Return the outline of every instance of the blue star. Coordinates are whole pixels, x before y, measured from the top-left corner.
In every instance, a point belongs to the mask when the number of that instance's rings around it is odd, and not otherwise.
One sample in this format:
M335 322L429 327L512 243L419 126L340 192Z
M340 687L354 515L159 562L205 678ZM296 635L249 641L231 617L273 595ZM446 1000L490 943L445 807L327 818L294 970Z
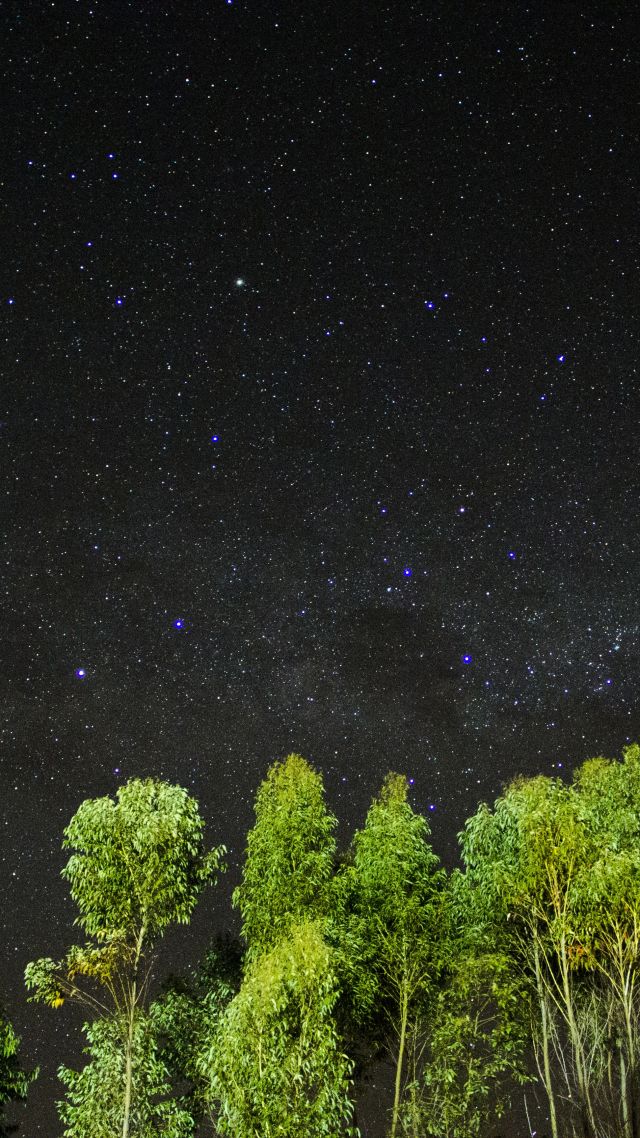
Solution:
M215 434L211 436L211 443L217 443L219 440L219 435Z
M472 664L473 660L473 659L472 655L467 653L468 654L463 654L462 659L462 663L466 665Z
M115 299L114 303L116 307L122 307L124 304L124 298L121 296L116 296Z
M82 667L78 667L75 671L75 677L82 680L82 679L86 678L86 669Z
M563 354L559 354L557 357L557 361L561 364L565 362L566 357L564 353Z
M432 310L435 308L435 304L433 300L428 300L424 302L426 308L430 310Z
M516 559L516 552L512 550L508 552L508 555L509 559L514 560Z
M184 627L184 620L181 618L176 618L173 623L175 628L181 631Z
M406 579L411 577L413 572L411 567L408 566L403 569L403 575Z

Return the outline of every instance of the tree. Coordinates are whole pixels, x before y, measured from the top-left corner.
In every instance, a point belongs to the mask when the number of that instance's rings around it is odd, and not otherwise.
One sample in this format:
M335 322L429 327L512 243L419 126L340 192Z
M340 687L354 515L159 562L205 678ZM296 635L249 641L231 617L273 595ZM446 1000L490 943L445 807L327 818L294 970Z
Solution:
M603 1045L608 1053L602 1066L609 1092L608 1110L612 1117L620 1116L624 1138L637 1138L640 1134L640 1104L637 1090L640 1067L640 747L635 745L624 749L622 763L602 758L592 759L582 765L575 774L574 790L578 812L592 839L592 855L574 899L576 938L579 949L577 962L599 988L596 1006L606 1026Z
M408 785L405 777L392 773L387 776L378 798L372 803L363 829L354 835L351 862L343 867L341 889L345 914L342 953L354 1016L371 1029L380 1018L392 1029L393 1041L390 1048L395 1068L395 1078L391 1134L395 1138L400 1109L407 1044L419 1036L419 1023L427 998L433 994L441 965L440 946L446 935L444 892L446 876L429 844L429 828L425 818L414 812L407 800Z
M567 786L559 780L541 777L515 780L496 803L493 813L483 806L467 824L463 838L463 856L476 891L482 895L494 929L536 989L537 1017L532 1023L532 1035L549 1103L552 1134L558 1138L557 1081L563 1078L566 1085L564 1098L571 1115L577 1107L578 1123L583 1138L606 1134L610 1112L597 1106L604 1079L612 1080L612 1065L606 1054L610 1032L611 999L595 984L594 963L589 954L589 934L596 944L603 932L604 904L592 906L602 855L609 874L613 865L612 857L580 797L578 785ZM558 1062L553 1073L552 1053Z
M349 1094L352 1065L341 1051L333 1014L339 991L332 953L317 922L305 920L288 928L288 934L269 952L250 961L240 991L227 1008L202 1055L199 1068L209 1083L208 1095L218 1134L233 1138L343 1138L358 1134L348 1125L353 1114Z
M38 1075L38 1068L28 1074L21 1065L19 1055L20 1040L4 1012L0 1008L0 1115L6 1103L25 1099L30 1085ZM0 1117L0 1138L9 1132L3 1125Z
M333 834L337 821L325 806L322 778L300 755L290 754L281 762L273 763L257 793L255 807L255 823L248 836L246 857L241 884L233 892L233 903L241 912L243 937L246 943L248 961L274 947L295 923L303 919L325 919L332 908L332 879L336 848Z
M144 1088L163 1080L157 1073L141 1079L134 1070L135 1061L154 1063L145 1010L153 961L150 950L171 923L187 923L203 887L214 879L225 850L222 846L205 854L203 846L203 824L196 801L182 788L152 779L132 780L118 790L116 802L108 797L84 801L65 830L63 846L74 851L61 874L70 882L72 897L80 910L76 922L93 940L83 946L71 946L62 962L44 958L27 965L25 981L34 994L31 998L59 1008L67 998L79 1001L109 1023L86 1028L95 1065L85 1078L62 1072L71 1093L63 1112L69 1138L96 1138L96 1132L85 1129L91 1116L89 1101L94 1092L99 1100L105 1070L112 1074L111 1094L117 1105L118 1129L108 1132L128 1138L133 1118L144 1116ZM151 1108L150 1125L157 1124L157 1133L173 1134L161 1110ZM122 1063L116 1061L114 1049L117 1040ZM90 981L87 988L80 987L79 979Z
M464 948L460 953L450 969L447 981L437 996L430 1027L422 1086L415 1084L410 1090L407 1117L413 1124L411 1132L433 1138L478 1138L492 1119L503 1117L510 1103L510 1086L531 1081L525 1070L523 1058L527 1042L526 1025L522 1012L523 991L506 955Z

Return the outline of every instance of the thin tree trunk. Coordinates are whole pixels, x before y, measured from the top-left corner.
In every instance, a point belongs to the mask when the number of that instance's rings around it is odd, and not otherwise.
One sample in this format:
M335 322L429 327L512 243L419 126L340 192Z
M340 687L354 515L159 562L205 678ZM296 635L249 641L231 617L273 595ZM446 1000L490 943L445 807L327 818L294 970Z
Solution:
M549 1108L549 1115L552 1138L559 1138L557 1122L555 1099L552 1085L549 1043L548 1009L543 989L537 939L534 939L536 982L541 1013L544 1080Z
M130 1125L131 1096L132 1084L133 1037L137 995L137 985L138 971L143 942L146 931L145 926L142 926L137 940L133 979L130 990L130 1003L125 1065L125 1089L122 1134L122 1138L128 1138Z
M596 1128L588 1082L586 1075L582 1043L574 1012L573 999L569 978L569 974L564 933L561 940L560 964L567 1025L571 1042L580 1098L580 1104L583 1138L595 1138Z
M402 983L400 1036L396 1070L393 1108L391 1134L390 1138L395 1138L398 1119L402 1078L402 1074L408 1017L408 994L406 978Z
M637 1102L635 1086L636 1082L637 1062L634 1043L634 1032L632 1022L632 1012L627 984L623 986L624 998L625 1031L627 1043L627 1053L629 1069L628 1093L625 1099L628 1114L630 1110L627 1126L627 1132L630 1138L638 1138L638 1121Z
M629 1114L628 1089L627 1084L627 1068L624 1053L624 1048L620 1039L618 1043L620 1075L620 1094L622 1110L623 1128L625 1138L631 1138L631 1130Z

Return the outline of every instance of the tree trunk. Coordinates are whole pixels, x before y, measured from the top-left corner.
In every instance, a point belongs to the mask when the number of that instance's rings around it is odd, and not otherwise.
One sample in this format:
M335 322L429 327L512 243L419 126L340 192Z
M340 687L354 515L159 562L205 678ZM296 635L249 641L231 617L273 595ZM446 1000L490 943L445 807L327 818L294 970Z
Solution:
M620 1039L618 1042L619 1060L620 1076L620 1095L622 1111L623 1126L624 1138L631 1138L631 1127L629 1113L629 1109L627 1079L627 1068L624 1053L624 1048Z
M626 1133L632 1138L638 1138L639 1131L636 1089L637 1075L637 1057L635 1051L635 1040L632 1019L633 1014L632 1007L632 1001L629 991L629 984L625 983L623 988L624 996L624 1006L625 1028L629 1071L627 1105L627 1112L630 1109Z
M536 984L541 1014L544 1080L549 1108L549 1115L552 1138L559 1138L557 1122L555 1099L552 1085L549 1042L548 1010L542 982L539 955L538 939L534 939L534 944L536 979Z
M565 937L563 932L560 943L560 963L565 1010L565 1016L571 1043L578 1087L583 1138L595 1138L597 1131L585 1067L583 1046L575 1016L573 998L569 976L569 968L566 947Z
M398 1120L402 1079L402 1074L408 1017L408 992L406 978L402 982L400 1036L396 1070L393 1108L391 1134L390 1138L395 1138Z
M137 994L137 987L138 971L143 942L146 931L145 926L141 927L137 942L133 977L130 989L130 997L129 1018L125 1058L125 1088L122 1133L122 1138L129 1138L132 1081L133 1039Z

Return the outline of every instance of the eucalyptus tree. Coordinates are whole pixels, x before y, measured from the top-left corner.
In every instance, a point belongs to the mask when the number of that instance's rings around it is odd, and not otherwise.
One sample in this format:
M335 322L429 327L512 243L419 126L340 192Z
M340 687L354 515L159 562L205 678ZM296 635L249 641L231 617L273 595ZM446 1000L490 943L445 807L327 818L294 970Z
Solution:
M295 923L304 919L325 919L332 908L332 882L336 849L334 831L338 821L325 806L322 777L300 755L293 753L272 765L257 792L255 804L255 823L248 835L246 857L240 885L233 892L233 905L241 910L242 934L247 946L247 959L250 960L274 947Z
M349 1094L352 1064L342 1051L333 1013L340 992L331 948L327 945L319 922L304 920L288 927L288 931L269 952L253 956L249 963L239 992L227 1007L201 1055L200 1071L208 1082L208 1098L216 1132L229 1138L354 1138L358 1132L351 1127L353 1109Z
M445 874L429 843L430 832L426 819L414 811L407 800L408 786L406 777L391 772L370 808L363 828L354 835L351 857L342 869L340 886L345 917L342 944L342 966L351 994L351 1008L361 1024L374 1030L382 1021L391 1037L386 1046L395 1068L391 1137L395 1138L399 1119L408 1043L418 1043L425 1005L433 994L442 964L442 946L446 939Z
M92 1100L97 1111L106 1110L104 1138L178 1133L172 1120L153 1100L162 1082L147 1008L153 959L152 948L172 923L187 924L203 887L215 879L225 847L204 852L203 824L196 801L182 788L157 780L130 780L118 790L116 800L106 797L84 801L65 830L63 847L73 851L62 872L80 913L75 921L90 939L86 944L71 947L60 962L44 957L28 965L24 977L34 999L58 1008L68 999L80 1002L101 1021L84 1027L90 1041L91 1069L80 1074L61 1069L61 1077L71 1091L61 1110L68 1138L96 1138L97 1131L91 1128ZM180 1119L180 1134L188 1132L187 1119Z
M467 823L462 837L462 853L469 880L480 897L494 929L536 989L537 1022L532 1023L532 1035L548 1100L552 1133L557 1138L559 1091L554 1073L553 1055L558 1060L555 1070L564 1073L567 1083L567 1102L577 1101L583 1138L594 1138L599 1133L594 1098L594 1084L601 1062L601 1040L593 1028L594 1005L589 977L582 967L583 950L580 941L577 917L578 898L593 862L594 850L592 837L579 812L575 790L556 779L541 777L517 780L508 787L491 812L484 804Z
M477 911L477 899L466 876L456 869L448 880L448 927L444 958L445 970L433 1003L426 1037L422 1078L416 1076L409 1087L401 1117L404 1134L416 1138L477 1138L493 1120L503 1117L510 1106L515 1088L533 1080L526 1063L529 1035L528 1007L531 995L529 985L512 965L511 959L487 932L486 922Z
M494 1120L503 1117L511 1104L514 1086L532 1081L525 1067L524 1056L528 1040L527 1025L522 1013L522 986L503 953L471 952L460 955L451 968L446 983L437 995L429 1033L422 1084L415 1084L408 1104L414 1111L406 1110L405 1132L430 1138L478 1138Z
M592 839L593 855L575 900L575 919L579 947L578 964L600 984L602 1016L607 1022L606 1036L612 1053L603 1065L609 1083L611 1112L619 1105L624 1138L637 1138L640 1134L640 1107L638 1085L640 1074L640 748L637 744L624 749L622 762L598 758L586 762L576 772L575 789L578 812Z

